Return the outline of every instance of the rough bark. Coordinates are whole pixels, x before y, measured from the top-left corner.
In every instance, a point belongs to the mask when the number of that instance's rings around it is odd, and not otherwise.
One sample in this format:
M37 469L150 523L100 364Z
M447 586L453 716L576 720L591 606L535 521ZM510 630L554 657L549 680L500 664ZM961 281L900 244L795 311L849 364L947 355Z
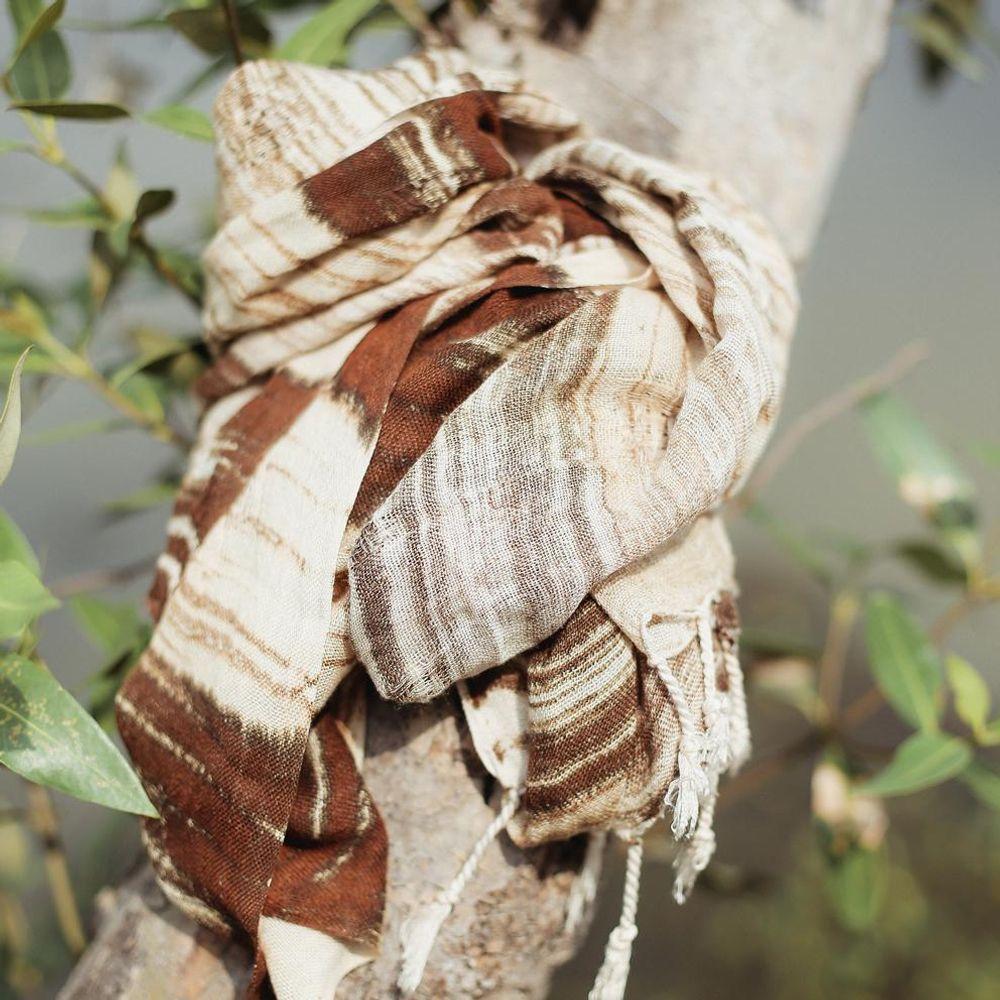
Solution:
M535 0L500 3L496 5L500 29L482 21L457 25L462 42L486 59L520 57L526 77L580 111L596 131L652 154L671 156L725 176L774 223L796 261L802 263L812 243L860 100L884 50L891 0L603 0ZM491 815L487 780L469 752L450 698L430 706L399 709L372 701L365 777L386 819L391 845L385 942L378 960L345 980L343 996L391 997L398 955L397 928L412 906L449 881ZM458 907L444 926L420 992L424 997L542 997L554 969L572 953L572 944L561 932L566 895L580 851L574 844L525 855L503 839L492 846ZM237 946L219 943L169 908L146 870L107 899L97 938L62 991L63 999L238 996L248 972L248 955Z

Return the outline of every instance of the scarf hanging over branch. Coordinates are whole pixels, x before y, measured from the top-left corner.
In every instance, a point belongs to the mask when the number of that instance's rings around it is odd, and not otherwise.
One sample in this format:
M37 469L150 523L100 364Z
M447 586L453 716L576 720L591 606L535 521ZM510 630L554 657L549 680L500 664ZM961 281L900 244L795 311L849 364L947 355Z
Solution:
M478 755L507 791L497 822L521 846L613 830L632 842L625 906L594 996L620 996L632 940L642 831L668 808L681 841L675 894L682 899L712 853L711 817L719 776L748 754L731 555L716 509L752 467L776 414L796 308L792 270L769 230L717 181L588 136L572 114L507 73L471 67L460 52L434 51L370 74L252 61L233 74L216 104L221 226L206 253L206 336L216 358L198 387L207 407L150 596L157 625L150 647L118 697L120 731L162 819L145 824L144 837L164 892L199 923L244 934L258 946L253 990L331 998L344 974L373 956L380 935L388 848L385 828L363 778L365 670L383 698L423 702L457 685ZM439 927L482 851L473 855L429 915L415 914L401 982L414 988Z

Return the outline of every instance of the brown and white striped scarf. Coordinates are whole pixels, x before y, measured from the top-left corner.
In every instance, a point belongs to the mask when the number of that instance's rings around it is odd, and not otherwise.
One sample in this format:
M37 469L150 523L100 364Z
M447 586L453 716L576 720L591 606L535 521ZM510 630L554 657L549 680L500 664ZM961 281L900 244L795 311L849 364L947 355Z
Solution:
M207 407L150 598L158 622L150 647L118 697L119 728L162 819L145 824L145 841L164 892L203 925L243 933L258 946L254 988L287 997L332 997L342 976L372 956L380 936L388 843L377 805L365 789L363 668L386 699L428 701L456 685L480 759L507 791L497 821L520 846L610 830L631 841L625 908L594 996L620 995L632 935L641 833L669 806L681 841L676 892L681 899L712 852L711 817L719 776L748 753L729 545L715 509L753 465L776 413L796 308L793 274L773 235L719 182L589 136L573 115L506 72L473 68L461 53L441 49L369 74L254 61L234 73L216 103L221 227L206 252L206 335L216 359L199 386ZM412 989L466 870L411 927L401 983Z

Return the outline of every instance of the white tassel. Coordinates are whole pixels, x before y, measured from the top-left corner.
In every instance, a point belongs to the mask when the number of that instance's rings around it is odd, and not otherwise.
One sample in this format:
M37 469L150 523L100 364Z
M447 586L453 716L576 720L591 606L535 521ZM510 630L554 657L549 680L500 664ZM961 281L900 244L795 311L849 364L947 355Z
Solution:
M712 610L715 598L711 595L699 610L696 616L700 652L703 670L706 763L709 771L722 771L729 767L731 752L729 701L718 688L718 665L715 648L714 621Z
M665 660L654 653L648 623L643 629L643 638L648 662L658 673L676 712L681 731L678 750L677 775L668 787L665 799L666 805L673 809L674 816L671 828L675 838L682 839L691 835L698 821L699 804L710 792L709 778L703 765L704 751L704 737L689 705L681 685Z
M410 995L419 987L431 952L442 924L450 913L490 844L494 841L516 813L521 798L517 789L506 789L501 808L472 849L461 869L449 885L430 902L421 906L407 918L401 929L402 951L401 965L396 985L404 995Z
M589 833L583 864L569 891L565 910L564 933L574 936L594 904L597 893L600 872L608 835L602 831Z
M730 744L731 748L729 768L732 773L738 770L751 755L751 741L743 676L735 650L727 650L723 656L729 683L730 711L731 720L730 731Z
M639 931L635 922L637 910L642 861L643 844L641 839L633 839L629 844L627 855L622 907L619 922L609 936L603 961L589 995L589 1000L623 1000L631 963L632 945Z
M709 779L703 766L700 734L694 733L686 736L682 733L677 765L678 773L668 788L665 799L666 805L673 810L672 833L677 840L689 838L697 826L701 804L708 796L710 789Z
M697 826L690 840L681 845L674 863L675 875L673 890L674 899L679 904L685 903L699 875L708 865L715 851L716 841L713 825L715 808L717 800L717 778L708 799L703 803Z

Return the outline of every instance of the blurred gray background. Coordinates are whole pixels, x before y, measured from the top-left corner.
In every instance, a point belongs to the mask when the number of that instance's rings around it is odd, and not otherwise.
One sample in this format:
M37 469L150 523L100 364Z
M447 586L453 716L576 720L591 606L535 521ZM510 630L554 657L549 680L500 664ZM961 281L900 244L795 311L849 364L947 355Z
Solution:
M920 85L911 41L897 28L887 65L871 86L801 290L804 302L780 431L822 397L880 367L910 340L927 339L933 356L906 380L901 390L977 478L985 510L1000 514L1000 480L967 452L970 441L1000 439L1000 79L994 71L980 84L957 78L932 95ZM23 448L1 499L43 557L47 582L152 555L162 543L166 508L114 523L102 513L101 503L141 487L158 472L171 453L135 433ZM764 499L790 522L870 540L920 530L916 516L894 500L892 486L874 463L857 420L850 415L816 434L771 484ZM165 101L176 82L202 63L186 42L170 33L99 35L67 33L75 65L74 97L115 100L127 82L131 102L154 108ZM84 232L28 226L16 210L69 202L77 196L64 179L29 159L6 155L1 160L0 262L45 284L79 272L87 241ZM186 240L209 224L214 182L210 148L143 124L118 125L143 187L177 187L180 204L153 225L152 234L165 242ZM667 869L651 866L644 890L631 997L706 996L682 988L694 959L684 942L703 933L705 902L697 898L688 911L676 911L669 899ZM814 631L824 612L806 580L761 531L741 520L734 529L746 616L752 621L778 618L801 631ZM790 788L768 790L721 819L719 857L779 866L788 847L792 810L805 808L808 779L803 772L789 776ZM128 863L131 851L122 848L110 862L99 850L123 823L100 810L61 799L73 858L87 883L98 884ZM197 316L170 296L136 297L119 304L104 325L105 352L114 353L116 331L148 321L181 333L196 328ZM99 660L62 612L47 620L44 651L56 675L77 691ZM107 414L101 403L75 386L59 385L27 419L25 434ZM602 914L582 958L560 979L559 996L579 996L596 967L619 891L617 878L610 878ZM104 176L109 165L108 127L64 124L58 129L75 160L95 176ZM996 681L999 632L995 618L976 620L958 636L957 645ZM70 0L71 18L126 18L139 12L128 0ZM362 58L382 62L404 45L402 37L384 36ZM0 136L22 136L16 115L0 116ZM2 18L1 52L10 49L9 24ZM212 87L196 103L208 109ZM992 3L992 19L1000 21L1000 3ZM768 743L766 719L758 743ZM736 831L755 830L749 842Z

